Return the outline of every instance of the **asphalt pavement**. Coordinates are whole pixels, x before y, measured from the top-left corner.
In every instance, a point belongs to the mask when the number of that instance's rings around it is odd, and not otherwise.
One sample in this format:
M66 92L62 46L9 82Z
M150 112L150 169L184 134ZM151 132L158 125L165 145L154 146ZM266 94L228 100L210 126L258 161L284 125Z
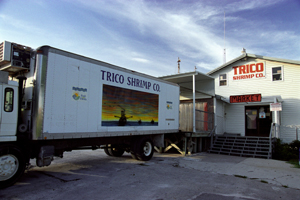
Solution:
M32 166L16 184L8 188L0 190L0 200L6 200L65 199L80 200L84 199L129 200L179 200L183 199L192 200L251 200L255 199L262 200L280 200L299 199L300 195L299 179L300 170L283 161L240 157L203 153L199 153L187 156L183 156L176 153L155 153L153 158L148 162L133 160L130 154L126 153L121 157L111 157L106 155L103 150L81 150L64 153L64 158L56 158L50 166L40 168L35 166L35 160L31 161Z

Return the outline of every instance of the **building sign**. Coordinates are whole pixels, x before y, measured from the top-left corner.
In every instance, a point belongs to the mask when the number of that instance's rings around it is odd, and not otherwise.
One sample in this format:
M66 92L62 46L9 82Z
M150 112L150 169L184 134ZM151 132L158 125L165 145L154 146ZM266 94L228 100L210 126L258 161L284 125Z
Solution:
M234 96L230 96L230 103L235 103L250 102L260 102L261 100L261 94L254 94L250 95L242 95Z
M260 63L255 63L232 67L234 72L233 79L234 80L240 80L251 79L264 78L266 69L264 61Z
M270 111L282 111L282 107L281 103L271 103L270 106Z

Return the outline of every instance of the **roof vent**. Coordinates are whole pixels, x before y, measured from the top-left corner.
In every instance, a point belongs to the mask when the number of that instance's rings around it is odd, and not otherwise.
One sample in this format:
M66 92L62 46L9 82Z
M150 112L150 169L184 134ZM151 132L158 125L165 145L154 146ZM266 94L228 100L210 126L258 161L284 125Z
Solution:
M244 47L241 52L242 54L246 54L246 49Z

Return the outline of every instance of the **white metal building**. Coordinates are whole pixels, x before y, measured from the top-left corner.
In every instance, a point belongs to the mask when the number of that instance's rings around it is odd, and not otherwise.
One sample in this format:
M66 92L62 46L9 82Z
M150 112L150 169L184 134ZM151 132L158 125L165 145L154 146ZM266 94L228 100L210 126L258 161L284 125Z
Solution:
M298 139L298 129L300 126L300 68L300 61L281 59L261 56L242 52L242 55L209 72L208 75L214 78L215 82L215 92L216 96L215 105L215 123L217 126L216 134L231 133L238 134L242 136L258 136L265 137L269 136L270 132L271 122L276 123L279 129L274 136L280 138L284 142L289 142Z

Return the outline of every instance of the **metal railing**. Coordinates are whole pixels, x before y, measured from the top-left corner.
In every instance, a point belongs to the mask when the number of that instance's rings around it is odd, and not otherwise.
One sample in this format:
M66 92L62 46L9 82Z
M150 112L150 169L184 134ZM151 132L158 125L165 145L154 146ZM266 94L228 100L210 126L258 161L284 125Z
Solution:
M269 152L272 153L272 144L273 146L272 142L272 138L275 137L276 137L277 129L277 124L275 123L271 123L271 125L269 137Z
M211 142L210 148L212 148L213 144L213 140L215 135L215 130L217 126L214 126L214 127L210 133L209 137L210 135L211 139L210 143Z
M271 123L270 133L269 134L269 138L272 139L273 135L274 132L274 137L276 134L276 124L275 123ZM274 130L275 131L273 131L273 130Z

